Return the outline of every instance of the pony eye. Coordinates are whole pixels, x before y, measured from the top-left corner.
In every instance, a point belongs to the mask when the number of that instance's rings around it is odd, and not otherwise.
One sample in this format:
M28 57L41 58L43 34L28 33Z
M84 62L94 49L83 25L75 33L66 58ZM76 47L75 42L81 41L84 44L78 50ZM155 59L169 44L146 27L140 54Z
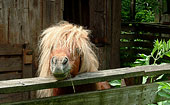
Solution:
M51 60L51 64L56 64L57 62L57 60L55 56L53 56Z
M69 58L65 57L62 63L64 65L66 65L68 61L68 59Z

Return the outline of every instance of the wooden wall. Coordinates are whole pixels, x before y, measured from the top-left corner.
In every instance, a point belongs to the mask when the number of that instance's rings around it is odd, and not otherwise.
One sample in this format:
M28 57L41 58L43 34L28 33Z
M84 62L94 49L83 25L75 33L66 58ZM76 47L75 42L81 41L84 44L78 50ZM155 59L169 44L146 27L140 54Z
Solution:
M36 49L37 47L38 37L40 34L42 29L43 29L57 22L62 19L62 5L62 0L0 0L0 44L19 44L28 43L30 48L35 52L34 59L37 55Z
M11 44L18 44L27 42L32 45L37 42L37 36L40 34L41 30L47 27L51 24L53 24L58 21L62 18L62 13L61 9L62 7L61 0L0 0L0 43Z

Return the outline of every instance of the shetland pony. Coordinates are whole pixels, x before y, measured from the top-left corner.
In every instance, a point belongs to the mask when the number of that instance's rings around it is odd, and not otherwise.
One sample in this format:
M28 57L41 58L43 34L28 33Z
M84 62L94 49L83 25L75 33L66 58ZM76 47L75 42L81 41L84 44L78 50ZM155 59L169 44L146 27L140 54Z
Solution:
M93 72L98 71L99 63L97 58L93 50L92 49L96 47L91 43L89 37L87 36L91 33L90 32L89 30L85 29L81 26L71 24L65 21L63 21L58 23L58 24L44 30L40 37L39 47L40 53L39 66L38 73L39 77L50 77L50 76L59 80L65 79L76 76L78 74L86 72ZM46 89L38 91L38 97L42 97L55 96L63 94L73 93L73 88L71 87L66 87L62 88ZM74 91L79 92L93 90L97 90L106 89L110 88L110 85L106 82L101 82L97 83L91 84L76 86Z

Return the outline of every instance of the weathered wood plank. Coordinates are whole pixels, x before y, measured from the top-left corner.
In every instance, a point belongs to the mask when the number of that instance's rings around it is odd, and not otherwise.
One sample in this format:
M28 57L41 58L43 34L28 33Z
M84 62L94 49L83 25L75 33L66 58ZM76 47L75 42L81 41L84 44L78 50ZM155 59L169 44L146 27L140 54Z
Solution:
M4 30L5 28L3 24L0 24L0 44L4 44L6 41L5 35L4 34ZM1 15L1 9L0 11L0 15ZM2 17L0 17L0 18L1 18ZM1 22L0 21L0 23L1 23Z
M24 48L23 53L23 57L22 70L22 75L23 73L22 77L25 78L31 78L33 74L32 73L32 54L28 54L28 53L32 53L32 50L25 50Z
M14 105L38 105L47 105L51 104L60 105L98 105L127 105L128 102L128 105L145 105L158 102L158 101L167 100L164 98L159 97L156 92L157 90L158 84L156 83L151 83L153 84L148 84L142 85L132 86L120 88L111 89L100 91L96 91L80 93L73 94L61 96L46 98L41 99L37 99L29 101L10 103L4 104L5 105L9 105L7 104Z
M21 57L17 57L9 58L2 57L4 58L0 58L0 72L4 72L15 71L21 71L22 69L22 61Z
M147 75L160 74L165 73L163 74L170 73L170 65L168 64L166 65L162 65L152 66L154 65L148 66L144 66L129 68L114 69L101 71L97 72L88 73L84 73L79 75L74 78L66 80L60 81L55 80L54 78L44 78L36 77L38 78L20 79L16 80L0 81L1 86L0 88L0 92L1 94L4 93L18 92L34 90L50 88L59 87L73 86L72 85L71 81L75 82L74 83L74 85L79 85L83 84L94 83L102 81L108 81L112 80L132 77L136 77L146 75ZM153 71L151 70L153 69L156 71ZM153 74L150 72L152 71L153 73ZM164 72L161 72L162 71Z
M22 78L22 74L17 72L11 72L7 73L1 73L0 76L0 80L4 80L17 79L21 79Z
M112 27L112 31L110 32L111 36L110 38L111 40L111 50L110 57L111 61L109 62L111 67L112 68L116 68L120 66L120 54L119 56L120 48L120 40L121 24L121 0L111 0L112 8L111 6L112 12L111 11L112 15L112 18L111 16L112 24L111 22Z
M105 20L106 14L104 14L105 12L105 6L107 5L104 5L105 1L101 0L95 0L97 1L91 0L89 0L89 20L90 18L89 23L89 29L92 30L92 34L95 41L96 38L100 38L102 37L103 39L106 35L105 28L106 30L106 24ZM100 63L99 67L100 65L99 69L105 69L110 67L106 67L106 61L109 61L106 58L106 54L105 47L101 48L103 47L99 48L99 50L95 52L99 52L97 53L96 53L99 59L99 65ZM102 60L105 59L107 60Z
M22 99L22 93L13 93L11 94L0 94L0 104L3 103L8 102L12 102L21 101ZM14 97L15 97L15 98L14 99Z
M121 1L113 0L105 0L107 1L99 0L89 0L89 11L90 16L89 29L92 30L93 34L92 40L98 39L101 38L106 39L109 44L110 42L110 46L106 45L106 46L99 47L99 51L97 52L100 64L101 64L99 68L100 69L116 68L120 66L119 50L119 43L120 37L119 39L120 33L120 26L121 20L120 15L121 5ZM100 52L102 53L99 53ZM109 55L111 56L108 56ZM104 59L106 60L103 60Z
M8 29L8 33L9 43L14 44L19 44L20 42L20 33L21 35L20 31L21 33L20 28L20 22L19 18L21 17L20 14L20 10L19 12L16 8L10 7L8 13L9 11L9 15L7 16L9 16L8 21L9 22ZM14 5L15 7L15 4Z
M14 45L4 44L0 44L0 55L22 55L22 44Z

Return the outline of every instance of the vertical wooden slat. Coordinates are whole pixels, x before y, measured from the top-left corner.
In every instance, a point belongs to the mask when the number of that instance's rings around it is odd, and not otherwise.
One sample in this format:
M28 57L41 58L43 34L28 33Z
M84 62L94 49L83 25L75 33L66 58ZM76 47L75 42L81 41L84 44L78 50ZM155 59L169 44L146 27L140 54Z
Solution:
M2 4L2 0L0 0L0 24L2 24L3 16L3 14L2 7L3 9Z
M92 34L93 36L91 37L95 40L97 38L102 38L106 35L105 32L105 17L104 10L105 12L105 7L104 2L106 1L100 0L89 0L90 15L90 19L89 26L91 31L92 29ZM101 48L103 47L99 48L99 52L98 50L96 53L99 59L100 64L100 68L98 69L105 69L106 67L106 60L104 60L106 57L105 51L104 49L106 48Z
M111 0L105 0L107 1L99 0L94 0L96 1L91 0L89 1L90 9L90 29L91 29L93 33L92 34L94 39L101 38L105 40L111 45L104 45L104 47L100 47L100 53L98 53L99 60L101 65L100 68L101 69L115 68L120 66L119 53L119 45L121 25L121 5L121 1Z
M32 76L32 53L31 55L27 53L31 52L31 51L24 49L23 50L23 58L22 56L23 60L23 78L31 78Z
M58 22L63 18L62 14L63 10L63 6L62 5L64 4L61 4L65 1L63 0L45 0L47 1L43 1L43 29L49 27L49 26Z
M110 55L112 60L110 62L110 66L111 68L115 68L120 66L120 54L119 56L120 52L119 54L120 50L119 52L120 48L120 39L121 23L121 0L112 0L112 27L111 36L110 38L112 39L111 46L111 51Z
M4 33L4 29L5 29L3 24L0 24L0 44L4 44L6 41L5 34Z
M18 44L19 44L19 39L20 31L19 26L20 20L19 19L20 15L19 10L18 12L16 8L11 8L13 7L9 8L9 18L8 23L9 21L8 25L9 23L8 27L9 25L8 29L9 43L11 44L15 44L13 43Z
M106 32L106 36L105 36L107 40L108 43L111 44L111 39L112 41L111 37L112 33L111 35L112 31L112 0L106 0L106 5L105 3L106 7L105 13L106 15L106 20L105 18L106 25L106 29L105 27L106 31L105 34ZM107 45L109 46L105 46L105 48L106 54L105 52L106 56L106 62L107 60L106 65L106 69L112 68L111 67L111 63L109 63L113 61L112 60L110 56L109 56L111 53L111 45Z
M4 30L3 39L4 37L4 42L2 43L1 41L0 43L5 44L9 43L8 40L8 36L9 32L8 34L9 22L9 9L12 3L12 0L2 0L2 18L0 18L2 22L2 24L4 27L3 32Z

